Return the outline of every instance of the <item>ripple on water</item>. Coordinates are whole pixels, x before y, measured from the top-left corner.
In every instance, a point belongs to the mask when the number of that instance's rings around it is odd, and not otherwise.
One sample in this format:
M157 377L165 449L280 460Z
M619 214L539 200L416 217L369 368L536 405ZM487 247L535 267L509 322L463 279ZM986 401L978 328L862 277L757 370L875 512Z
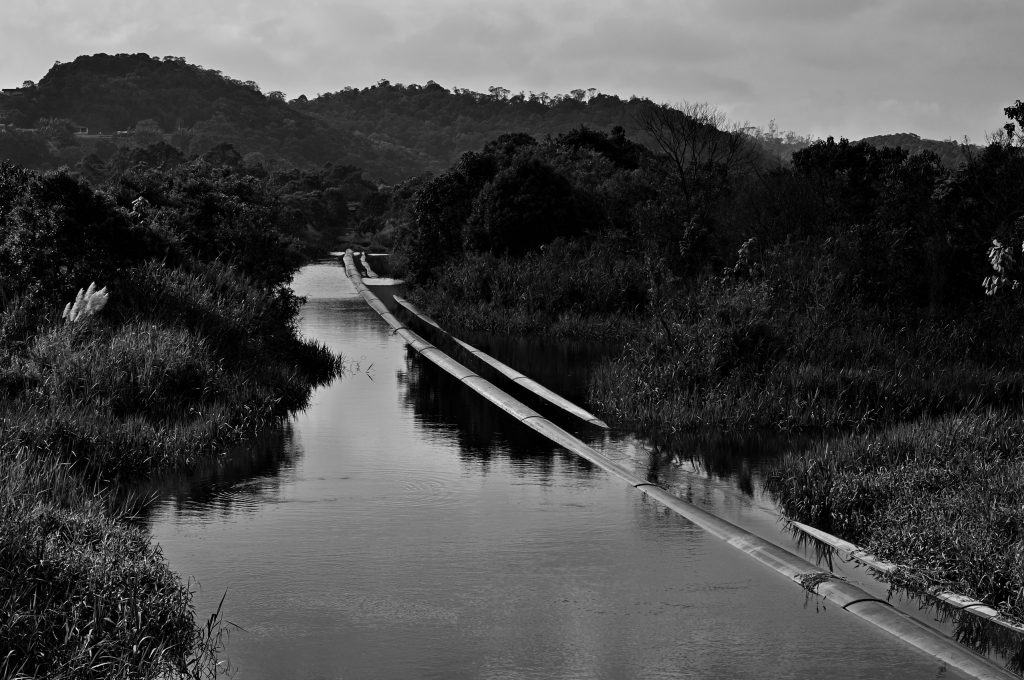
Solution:
M453 477L435 472L421 472L410 477L403 479L400 485L401 494L395 498L395 502L401 505L414 507L425 506L451 505L457 502Z
M408 624L415 623L437 622L454 624L458 622L459 614L455 609L437 605L407 597L397 597L382 593L349 592L337 591L338 592L318 594L316 598L290 598L289 605L302 610L341 614L351 621L360 625L370 625L388 623Z

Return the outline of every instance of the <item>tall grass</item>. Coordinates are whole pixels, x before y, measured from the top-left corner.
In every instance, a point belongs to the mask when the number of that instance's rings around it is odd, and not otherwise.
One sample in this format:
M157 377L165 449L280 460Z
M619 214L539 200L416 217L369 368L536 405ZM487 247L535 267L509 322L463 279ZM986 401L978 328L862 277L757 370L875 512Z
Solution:
M911 589L938 585L982 599L1019 619L1024 617L1024 418L1024 363L1018 350L1024 319L1015 301L987 300L973 307L922 309L887 300L883 305L858 289L857 274L827 243L792 244L722 272L697 274L684 281L659 278L635 252L620 254L607 243L570 245L514 259L472 254L446 264L442 278L415 291L416 299L448 324L482 330L619 340L623 348L591 375L590 401L605 418L667 439L686 431L789 430L845 432L837 441L789 455L769 474L768 487L788 515L867 546L872 552L905 566L892 578Z
M993 309L973 315L915 317L826 299L833 293L825 286L812 294L794 289L806 284L767 277L755 280L708 279L699 287L680 293L626 343L621 354L605 363L592 377L591 398L611 419L645 428L696 429L705 427L806 429L873 428L924 416L935 416L966 408L1019 406L1024 400L1024 366L1013 347L1018 328L1001 316L1003 310Z
M298 339L291 320L298 307L288 293L250 287L229 269L218 265L202 267L192 273L151 264L139 269L136 288L113 300L103 316L81 323L52 325L23 340L18 351L7 352L0 377L9 397L0 403L0 432L6 439L83 465L83 469L102 477L146 476L155 470L186 466L261 428L270 420L304 405L311 385L334 376L340 363L324 347Z
M804 451L790 453L766 474L765 485L788 515L865 546L872 552L905 567L895 578L903 585L939 585L983 600L1020 620L1024 620L1024 509L1019 501L1024 495L1024 419L1017 413L990 411L956 414L899 425L883 432L854 435Z
M97 678L210 677L217 675L216 653L219 640L215 621L208 628L195 627L189 589L183 585L142 530L122 521L118 512L110 508L104 495L87 487L69 465L6 443L0 444L0 577L0 637L4 654L0 661L0 678Z
M446 266L436 280L411 292L411 296L422 308L454 328L499 333L542 335L561 338L597 338L604 344L621 340L632 331L633 320L647 307L649 285L640 261L625 256L615 243L604 240L593 243L557 240L541 250L513 259L487 254L470 254Z

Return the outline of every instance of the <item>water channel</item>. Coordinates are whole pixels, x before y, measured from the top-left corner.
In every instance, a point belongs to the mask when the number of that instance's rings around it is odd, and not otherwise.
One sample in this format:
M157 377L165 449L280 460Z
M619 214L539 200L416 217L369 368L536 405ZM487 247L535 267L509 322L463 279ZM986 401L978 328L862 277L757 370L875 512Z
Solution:
M176 571L195 578L197 613L207 617L225 594L224 614L235 625L224 654L239 679L500 678L953 678L957 673L799 587L636 493L632 488L556 448L408 351L380 318L362 302L336 262L306 266L292 286L309 299L301 314L300 329L348 357L350 373L315 392L307 409L216 469L168 486L146 516L152 532ZM778 533L777 521L752 481L761 453L756 445L730 449L729 474L705 474L711 454L667 461L635 439L572 426L595 447L644 467L680 494L748 528ZM569 351L532 351L533 365L511 364L571 397L581 396L587 364ZM495 340L490 350L511 352Z

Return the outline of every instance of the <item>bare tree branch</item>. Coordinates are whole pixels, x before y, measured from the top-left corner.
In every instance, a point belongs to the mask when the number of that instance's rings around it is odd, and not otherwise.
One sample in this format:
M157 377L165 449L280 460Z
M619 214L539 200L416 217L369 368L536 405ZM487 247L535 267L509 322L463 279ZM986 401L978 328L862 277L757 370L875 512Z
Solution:
M716 178L732 178L755 171L760 156L756 143L738 126L729 126L725 113L706 103L685 103L678 108L650 103L637 113L637 123L666 157L674 171L684 200L689 204L694 205L702 192L711 184L720 183Z

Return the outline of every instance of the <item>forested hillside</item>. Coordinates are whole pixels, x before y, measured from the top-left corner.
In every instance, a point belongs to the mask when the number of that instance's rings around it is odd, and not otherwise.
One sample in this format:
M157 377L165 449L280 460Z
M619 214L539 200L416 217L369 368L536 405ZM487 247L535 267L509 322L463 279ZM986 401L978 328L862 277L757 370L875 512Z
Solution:
M418 171L440 172L455 162L462 153L477 149L503 133L520 132L539 137L561 133L582 126L602 130L620 126L630 135L644 137L636 121L637 112L652 102L634 97L628 100L590 90L575 90L566 95L511 93L502 87L491 87L486 94L458 88L449 90L431 81L424 86L395 84L382 80L377 85L362 89L348 88L307 101L303 97L293 102L299 110L316 114L341 129L368 136L376 142L413 150L419 154Z
M345 131L288 104L280 93L262 94L257 83L237 81L218 72L193 65L178 57L155 58L144 54L82 56L70 63L58 63L36 84L30 84L0 97L0 123L6 122L10 128L0 140L0 155L34 167L72 166L93 152L106 160L119 146L144 147L163 140L186 155L202 154L219 145L229 143L242 155L300 166L320 166L326 163L358 165L382 177L413 162L401 148L390 148Z
M457 88L450 90L430 81L424 86L392 84L385 80L364 89L347 88L309 100L304 95L288 103L280 92L263 93L254 81L240 81L174 57L157 58L144 54L97 54L54 65L40 81L0 93L0 157L37 169L80 166L90 155L106 162L120 149L142 149L163 141L186 157L201 155L228 143L251 165L309 168L328 164L360 167L371 180L393 183L428 172L440 173L463 154L504 133L521 132L540 138L582 127L606 131L618 127L643 144L653 143L637 120L642 111L655 107L649 100L633 97L628 100L590 90L576 90L564 95L511 93L500 86L483 93ZM785 158L810 140L772 129L753 131L773 155Z
M143 148L163 141L188 158L228 143L252 164L306 168L328 164L360 167L373 180L392 184L420 174L443 172L462 155L505 133L526 133L539 139L582 127L605 131L619 126L633 140L656 149L657 142L639 120L655 103L635 96L627 99L578 88L566 94L512 92L496 85L484 93L458 88L448 89L434 82L404 85L383 80L363 89L348 87L310 99L303 95L289 102L281 92L262 93L257 82L238 80L173 56L160 58L142 54L97 54L54 65L40 81L0 93L0 157L39 169L76 166L93 153L106 162L118 148ZM947 165L955 167L962 159L958 143L922 139L909 133L869 138L871 145L937 153ZM768 156L785 161L814 140L778 129L772 124L766 129L746 127L745 131L760 142Z

